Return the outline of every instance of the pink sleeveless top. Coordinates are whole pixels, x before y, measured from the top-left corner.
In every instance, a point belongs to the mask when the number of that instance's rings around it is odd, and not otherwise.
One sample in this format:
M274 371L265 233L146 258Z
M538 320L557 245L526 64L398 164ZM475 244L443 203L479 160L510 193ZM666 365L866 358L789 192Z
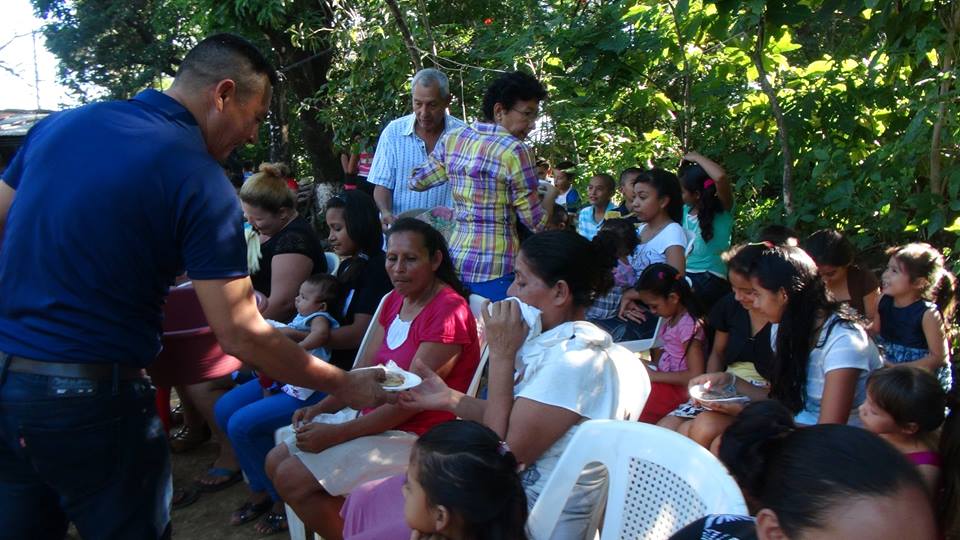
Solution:
M916 465L929 465L937 467L941 467L941 457L939 453L935 451L922 451L920 452L906 453L905 456L909 460Z

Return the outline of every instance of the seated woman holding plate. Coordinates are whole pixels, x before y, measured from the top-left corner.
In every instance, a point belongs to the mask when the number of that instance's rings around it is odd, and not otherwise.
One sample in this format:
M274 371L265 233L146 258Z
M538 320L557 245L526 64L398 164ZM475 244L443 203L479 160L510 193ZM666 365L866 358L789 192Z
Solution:
M793 413L797 424L805 425L837 423L859 425L858 407L866 398L865 384L870 372L882 366L878 351L851 310L828 295L812 258L799 248L769 244L756 256L750 272L754 308L778 327L771 329L774 357L769 388L755 386L732 372L709 373L690 380L689 386L731 390L752 400L777 399ZM707 448L715 448L721 435L745 406L741 402L714 402L708 406L711 410L698 415L681 432Z
M385 405L356 414L331 395L315 405L296 411L293 416L295 434L267 455L266 470L280 496L293 508L306 525L328 539L339 537L342 527L339 512L345 494L361 483L406 471L410 451L417 437L435 424L455 418L450 412L416 412L393 405ZM415 218L397 220L388 233L386 269L394 288L384 302L379 316L374 322L371 342L381 345L368 347L357 367L385 365L392 361L402 370L408 370L415 357L437 372L449 386L465 392L479 363L479 344L476 322L469 309L468 296L453 267L442 234Z

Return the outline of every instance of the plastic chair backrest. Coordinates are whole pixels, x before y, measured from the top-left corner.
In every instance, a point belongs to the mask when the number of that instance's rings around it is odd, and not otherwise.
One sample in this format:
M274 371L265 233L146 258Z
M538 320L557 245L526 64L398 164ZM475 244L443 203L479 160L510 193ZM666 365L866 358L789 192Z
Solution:
M325 252L324 255L326 260L327 268L328 273L335 276L341 262L339 257L336 253L330 252Z
M480 350L480 357L478 365L467 391L467 396L476 397L479 390L480 385L487 362L489 358L489 350L485 334L485 329L481 312L483 305L489 299L472 293L469 298L469 303L470 309L476 320Z
M355 369L363 357L370 344L375 325L378 320L385 301L387 297L390 293L388 291L381 299L374 313L361 341L353 366Z
M173 334L186 331L193 331L208 328L208 323L204 314L195 290L192 286L179 286L170 289L163 308L163 321L162 328L164 334Z
M562 455L529 516L527 524L532 540L546 540L550 538L573 487L585 466L596 461L605 465L608 471L607 496L601 539L666 539L681 528L707 514L731 514L746 515L748 511L739 488L724 466L709 452L691 440L670 430L649 424L611 420L592 420L581 424Z

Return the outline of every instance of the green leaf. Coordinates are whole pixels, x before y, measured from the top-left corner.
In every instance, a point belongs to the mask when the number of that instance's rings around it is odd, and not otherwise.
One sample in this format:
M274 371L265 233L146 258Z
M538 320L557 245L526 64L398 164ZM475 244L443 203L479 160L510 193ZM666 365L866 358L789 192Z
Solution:
M943 229L944 231L956 234L960 234L960 217L957 217L953 222L953 223Z

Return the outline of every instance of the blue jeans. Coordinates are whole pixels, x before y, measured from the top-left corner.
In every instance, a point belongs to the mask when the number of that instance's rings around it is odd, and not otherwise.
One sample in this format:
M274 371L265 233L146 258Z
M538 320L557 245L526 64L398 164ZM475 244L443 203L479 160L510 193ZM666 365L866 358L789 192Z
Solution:
M507 291L514 279L514 274L512 273L490 281L466 283L465 284L472 294L476 294L488 299L492 302L501 301L507 297Z
M658 318L647 311L647 319L641 324L637 323L631 320L626 320L614 317L608 319L588 320L593 323L610 334L614 342L632 341L651 338L655 332Z
M255 492L267 492L274 501L281 500L266 475L264 467L267 454L274 446L274 433L279 428L290 424L292 414L296 409L317 403L326 395L321 392L316 392L303 402L282 392L264 398L259 381L255 379L234 388L225 394L216 402L214 410L217 423L227 434L241 468L246 475L251 490Z
M172 494L171 465L166 435L157 415L153 388L148 379L118 381L115 391L111 379L100 380L58 377L10 372L6 370L6 355L0 352L0 537L13 539L62 540L69 521L75 524L81 537L92 539L157 539L170 537L169 507Z

